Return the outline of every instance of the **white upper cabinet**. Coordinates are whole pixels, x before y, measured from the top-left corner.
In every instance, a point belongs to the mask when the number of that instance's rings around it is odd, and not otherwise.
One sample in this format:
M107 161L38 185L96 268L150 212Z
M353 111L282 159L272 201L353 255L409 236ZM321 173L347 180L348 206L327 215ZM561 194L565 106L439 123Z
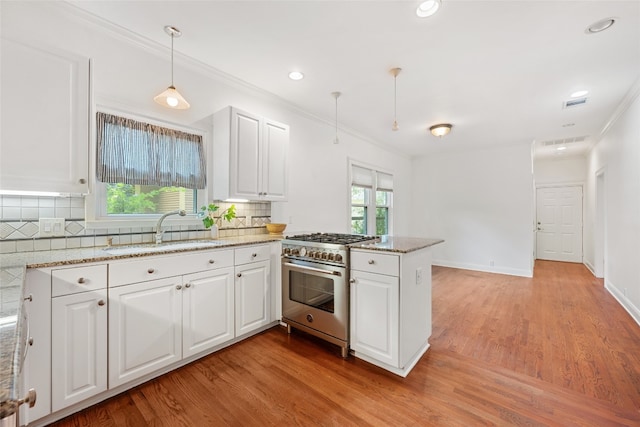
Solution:
M2 38L1 53L1 83L2 91L0 117L0 189L22 191L48 191L68 193L88 193L88 174L90 74L89 59L49 48L29 46Z
M214 115L213 146L213 198L217 200L240 199L259 201L286 201L287 195L289 126L231 107L227 107Z

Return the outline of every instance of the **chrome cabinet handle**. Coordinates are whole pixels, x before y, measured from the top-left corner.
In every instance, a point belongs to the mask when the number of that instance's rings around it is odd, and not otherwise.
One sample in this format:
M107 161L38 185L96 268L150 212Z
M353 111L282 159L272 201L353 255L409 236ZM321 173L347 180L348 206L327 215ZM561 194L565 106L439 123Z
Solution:
M350 278L349 283L354 284L356 281L356 279L351 279Z
M105 301L103 300L99 300L98 303L99 306L103 306L105 305Z
M33 300L32 294L28 294L30 295L26 297L25 296L24 301L27 301L32 302Z
M182 289L182 285L177 285L176 288L177 290L181 290Z
M370 259L369 261L368 259L368 264L372 265L373 264L376 262L372 259Z
M209 259L208 263L210 264L214 264L215 262L215 260L213 259Z
M156 271L152 268L150 268L147 270L148 274L152 274Z
M28 403L30 408L34 407L35 404L37 399L37 395L36 390L32 388L28 391L26 396L22 399L18 399L18 405L21 405L25 403Z
M81 277L79 279L78 277L77 283L80 284L84 284L86 282L85 278Z
M191 287L191 283L187 283L186 285L185 283L185 288L190 288Z
M242 275L243 274L239 273L237 275L238 278L242 277Z
M33 337L29 337L28 342L29 346L33 346L34 341Z

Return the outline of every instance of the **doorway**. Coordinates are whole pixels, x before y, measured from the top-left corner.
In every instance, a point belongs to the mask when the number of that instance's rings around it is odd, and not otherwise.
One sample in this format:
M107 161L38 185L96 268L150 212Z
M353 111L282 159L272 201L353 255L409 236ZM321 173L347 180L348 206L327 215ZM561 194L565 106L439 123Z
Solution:
M582 186L554 186L550 187L540 187L536 189L536 259L569 262L582 262L582 215L583 197Z

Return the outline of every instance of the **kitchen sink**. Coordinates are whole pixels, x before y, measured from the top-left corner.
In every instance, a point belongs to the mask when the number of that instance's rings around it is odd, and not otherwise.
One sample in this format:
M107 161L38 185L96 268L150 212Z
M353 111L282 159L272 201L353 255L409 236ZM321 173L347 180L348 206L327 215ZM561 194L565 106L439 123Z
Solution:
M202 241L173 242L169 242L158 244L145 244L111 247L102 250L112 255L129 255L153 253L176 251L195 249L203 249L217 247L226 243L222 241L200 240Z

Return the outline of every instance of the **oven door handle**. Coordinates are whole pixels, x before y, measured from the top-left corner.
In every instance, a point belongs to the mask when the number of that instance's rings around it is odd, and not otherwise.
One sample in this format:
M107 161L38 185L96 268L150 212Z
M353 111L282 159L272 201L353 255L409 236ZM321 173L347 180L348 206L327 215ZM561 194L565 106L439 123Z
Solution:
M325 270L317 268L305 266L303 266L291 263L286 263L286 262L282 264L284 266L301 271L309 271L323 274L339 276L343 275L339 271Z

